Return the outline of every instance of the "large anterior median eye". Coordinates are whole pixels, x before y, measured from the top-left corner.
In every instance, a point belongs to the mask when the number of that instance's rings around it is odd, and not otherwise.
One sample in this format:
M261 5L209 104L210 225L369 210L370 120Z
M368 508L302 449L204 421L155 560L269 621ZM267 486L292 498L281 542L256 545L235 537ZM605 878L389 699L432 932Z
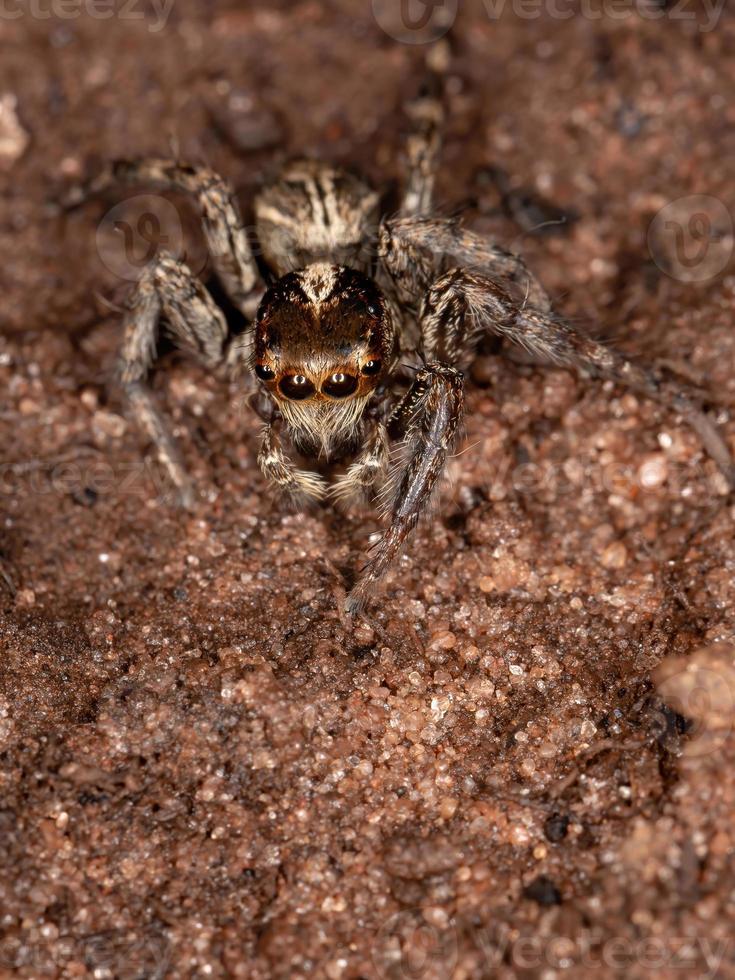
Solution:
M304 376L298 375L296 376L286 376L280 381L279 386L281 393L288 398L292 400L302 400L312 396L315 392L315 388L311 381Z
M358 384L358 379L351 375L338 373L331 376L322 386L322 392L327 395L334 398L342 398L353 394L357 388Z

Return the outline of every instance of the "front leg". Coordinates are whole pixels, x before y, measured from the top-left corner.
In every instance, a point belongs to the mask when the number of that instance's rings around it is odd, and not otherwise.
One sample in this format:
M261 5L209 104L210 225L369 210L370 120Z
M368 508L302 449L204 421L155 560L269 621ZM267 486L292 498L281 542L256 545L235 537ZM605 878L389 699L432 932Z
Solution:
M258 462L265 477L274 488L291 499L298 506L309 502L321 500L327 492L327 484L317 473L299 469L285 452L280 437L281 420L277 418L264 426L258 458Z
M389 468L390 450L387 428L383 423L379 421L372 424L373 428L365 442L364 447L358 456L343 475L334 483L329 492L337 501L347 504L353 501L363 503L371 498L377 486L381 484Z
M419 371L412 386L388 422L388 432L392 437L403 436L398 460L388 486L388 503L391 513L390 524L380 540L376 552L365 568L347 600L348 611L355 614L363 608L378 582L397 555L429 504L445 467L447 458L453 449L463 416L463 375L447 365L432 363Z

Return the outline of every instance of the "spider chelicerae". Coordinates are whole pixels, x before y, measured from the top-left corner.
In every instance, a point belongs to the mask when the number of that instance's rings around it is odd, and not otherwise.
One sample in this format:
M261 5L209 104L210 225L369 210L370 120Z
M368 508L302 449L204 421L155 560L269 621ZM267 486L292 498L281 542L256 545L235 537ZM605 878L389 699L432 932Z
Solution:
M254 200L255 236L247 234L233 191L225 180L209 169L158 159L115 163L87 189L92 194L120 181L191 193L199 206L214 271L229 300L247 318L247 330L231 336L226 316L202 283L173 254L159 253L143 273L127 303L118 372L131 408L186 505L195 498L174 444L147 386L162 323L175 342L211 369L223 366L252 385L251 405L264 424L258 461L267 482L299 503L324 499L382 501L387 526L346 602L350 612L360 611L428 506L457 440L463 418L464 376L483 337L495 335L521 346L539 361L571 367L630 386L685 415L733 487L735 471L727 446L696 400L674 378L635 363L574 329L553 308L544 290L519 257L463 227L460 221L433 216L433 193L444 112L441 84L435 81L407 107L411 125L406 152L408 171L398 212L381 218L380 195L355 175L329 164L304 160L291 163Z

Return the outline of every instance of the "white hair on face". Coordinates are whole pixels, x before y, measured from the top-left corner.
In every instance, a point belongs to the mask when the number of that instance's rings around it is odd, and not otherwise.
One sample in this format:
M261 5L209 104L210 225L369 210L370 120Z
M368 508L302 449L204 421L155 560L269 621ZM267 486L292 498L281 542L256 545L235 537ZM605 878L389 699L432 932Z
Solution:
M341 402L287 401L279 401L279 407L287 424L293 431L295 442L304 447L314 447L318 449L320 457L328 459L339 446L350 442L356 435L359 424L369 400L368 397L351 397Z

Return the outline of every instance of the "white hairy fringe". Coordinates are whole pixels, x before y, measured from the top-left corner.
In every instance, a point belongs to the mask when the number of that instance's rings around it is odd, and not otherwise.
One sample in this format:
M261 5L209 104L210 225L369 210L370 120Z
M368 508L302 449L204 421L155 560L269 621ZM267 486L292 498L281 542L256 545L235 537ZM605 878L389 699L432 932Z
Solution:
M365 397L353 397L340 402L294 401L280 401L279 406L288 427L292 430L293 436L297 444L316 447L320 457L328 459L339 446L352 440L355 436L369 399Z

